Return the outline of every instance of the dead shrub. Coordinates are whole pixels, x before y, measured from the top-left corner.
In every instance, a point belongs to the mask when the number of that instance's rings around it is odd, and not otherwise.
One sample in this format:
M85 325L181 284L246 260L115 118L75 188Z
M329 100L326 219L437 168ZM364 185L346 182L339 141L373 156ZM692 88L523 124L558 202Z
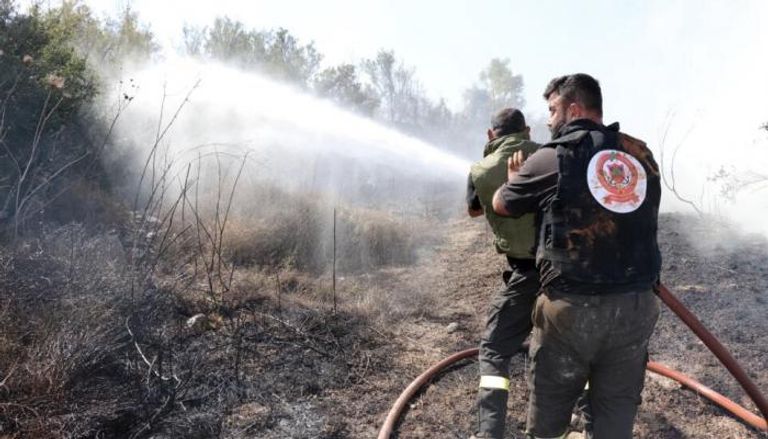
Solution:
M330 270L336 249L336 266L340 272L357 272L413 262L424 235L411 223L388 214L347 206L337 207L334 238L334 205L321 197L290 195L267 187L255 197L255 215L240 207L230 212L235 185L215 192L213 207L198 207L202 199L188 186L177 199L161 191L156 202L131 214L121 240L113 233L90 235L85 226L72 225L48 230L38 239L30 239L0 254L0 288L7 303L0 301L0 433L33 437L86 437L105 436L148 437L166 434L172 437L210 437L224 434L234 409L249 401L277 408L258 421L267 432L286 419L293 426L285 433L319 431L326 428L315 422L299 428L304 419L290 409L302 398L364 379L370 362L358 360L352 353L371 348L376 338L364 315L322 306L328 296L323 274ZM207 325L186 325L187 318L202 313ZM270 206L262 212L256 206Z
M225 235L224 250L233 263L243 266L278 267L287 265L300 269L316 272L320 271L328 265L322 258L324 243L324 232L328 220L323 221L319 203L306 199L295 197L282 208L256 218L237 215L231 220Z
M0 341L0 415L0 432L40 437L80 437L95 434L98 428L119 417L121 407L117 395L126 390L119 361L127 340L120 329L121 309L127 289L120 257L120 244L114 236L109 234L88 237L81 226L71 225L46 232L41 238L26 241L11 249L3 249L0 267L0 288L4 302L0 317L3 337Z
M338 269L342 272L358 272L387 267L412 264L416 259L416 249L420 244L419 236L413 234L413 229L403 221L399 221L385 213L360 209L344 209L339 212L337 224L337 241Z
M237 214L229 222L224 241L224 250L230 260L237 265L270 268L288 267L318 273L328 270L333 262L333 209L326 200L295 196L279 199L280 207L272 206L269 213L258 215ZM337 270L350 273L379 269L383 267L412 264L416 259L416 248L424 242L420 236L414 234L414 228L404 220L399 220L386 213L351 207L338 207L336 219L336 248Z

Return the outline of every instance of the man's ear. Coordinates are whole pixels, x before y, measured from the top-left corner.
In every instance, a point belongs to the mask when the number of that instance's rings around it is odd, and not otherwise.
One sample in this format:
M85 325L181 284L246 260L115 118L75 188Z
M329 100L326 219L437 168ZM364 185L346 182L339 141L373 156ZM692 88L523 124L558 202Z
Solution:
M523 131L525 134L529 135L530 133L530 127L528 126L527 125Z
M575 102L573 102L568 105L566 112L568 122L569 121L579 119L585 117L585 112L583 107Z
M496 137L493 131L493 129L489 128L487 131L488 140L491 141L495 139Z

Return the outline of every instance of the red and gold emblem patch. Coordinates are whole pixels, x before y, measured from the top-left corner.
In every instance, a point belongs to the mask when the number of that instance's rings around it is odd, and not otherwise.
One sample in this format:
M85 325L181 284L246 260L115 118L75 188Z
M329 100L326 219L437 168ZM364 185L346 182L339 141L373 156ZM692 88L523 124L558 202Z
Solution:
M603 150L594 155L590 161L587 171L587 181L592 195L600 205L611 211L619 213L628 213L637 209L645 199L647 184L647 176L644 169L637 159L630 155L621 151L613 150Z

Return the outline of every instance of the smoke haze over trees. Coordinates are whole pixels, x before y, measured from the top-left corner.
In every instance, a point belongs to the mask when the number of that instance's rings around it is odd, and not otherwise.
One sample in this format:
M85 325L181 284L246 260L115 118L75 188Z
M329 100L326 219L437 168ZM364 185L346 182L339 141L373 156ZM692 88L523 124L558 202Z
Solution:
M448 317L465 319L486 298L498 254L477 260L489 237L467 220L461 223L466 161L434 149L430 144L467 158L480 158L491 115L504 106L518 106L525 112L524 79L513 58L492 58L478 66L474 83L467 84L458 108L451 108L419 77L419 63L385 47L348 62L327 65L321 49L284 28L253 29L233 18L212 16L208 26L183 28L180 61L162 50L154 34L129 7L112 18L99 18L79 0L20 9L13 0L0 0L0 437L264 437L371 437L390 395L419 363L405 370L395 351L414 353L411 334L439 334ZM440 305L466 295L469 289L476 300L451 311ZM196 68L202 65L219 73L201 87ZM192 77L193 86L162 70L167 64ZM719 178L744 186L743 175L729 170ZM458 339L447 334L428 344L450 346ZM426 325L403 331L403 320ZM529 125L541 128L542 121L527 113ZM318 114L310 129L297 122ZM174 146L187 153L175 163ZM175 137L162 137L172 124ZM361 393L375 404L359 403ZM442 245L455 238L461 245Z
M135 12L128 7L114 19L98 20L88 7L76 1L67 1L55 8L31 7L28 13L20 13L11 0L0 0L2 66L0 70L0 96L4 116L0 130L3 146L0 150L0 204L0 221L9 222L20 208L38 212L77 178L69 178L86 168L92 173L98 167L100 150L112 116L92 107L94 97L105 88L115 87L125 62L146 62L158 56L159 48L150 29L140 23ZM231 17L217 17L206 27L184 27L180 52L199 59L217 61L288 83L304 91L332 101L345 108L467 158L479 157L491 114L504 106L525 107L523 74L514 70L514 59L493 57L478 72L476 82L465 89L460 109L450 109L443 99L429 96L426 85L419 80L417 67L402 59L392 50L384 50L353 63L323 66L323 53L311 42L301 41L286 29L252 29ZM536 115L527 114L529 123L540 140L544 140L544 122ZM71 147L52 147L63 142ZM102 128L84 130L85 126Z
M373 57L360 60L357 65L347 63L320 69L322 54L315 48L313 43L303 44L285 29L265 30L247 29L244 24L226 17L218 17L209 28L184 27L183 54L237 66L246 70L262 73L279 80L285 81L334 101L343 107L367 116L412 135L434 143L438 146L468 157L477 157L484 141L484 133L493 112L508 106L524 107L523 89L524 83L522 75L513 71L509 59L492 59L478 74L478 81L465 91L463 107L457 111L451 111L443 99L431 100L418 77L416 67L408 65L391 50L381 50Z
M115 20L100 20L75 0L50 9L36 7L20 12L11 0L0 0L0 315L0 434L24 437L152 437L165 431L172 437L216 436L232 426L226 420L249 394L281 399L264 403L272 407L300 397L292 389L261 392L263 385L284 381L277 375L265 380L253 360L271 357L249 352L258 346L247 337L282 332L284 323L297 329L299 337L319 326L329 329L329 347L350 327L350 318L339 318L339 332L323 320L327 307L311 305L312 322L283 314L273 330L251 320L257 313L276 314L261 296L277 275L278 294L326 294L320 276L331 262L325 208L332 205L313 195L304 197L263 184L256 209L277 204L274 218L261 211L229 215L240 173L224 182L219 154L204 165L218 178L219 187L199 189L200 168L184 185L177 200L168 200L165 158L150 152L138 186L152 193L133 204L115 183L133 162L119 158L120 150L132 147L130 136L115 136L113 129L136 95L126 65L154 60L158 49L151 32L128 9ZM380 97L359 65L341 65L320 70L321 55L312 44L301 43L286 30L248 31L240 24L222 17L209 29L187 29L185 50L192 56L219 61L283 81L382 120ZM354 272L413 263L418 248L431 237L412 217L409 225L387 213L333 205L333 270ZM411 72L407 78L396 73L396 80L408 85L406 100L387 100L394 105L391 126L404 121L407 114L431 114L412 104L424 97ZM326 355L322 346L316 361L330 367L341 383L351 367L345 354ZM160 110L155 146L161 142L163 128L174 121ZM279 311L296 309L288 297L279 299ZM292 357L305 363L309 357L300 346ZM318 389L327 385L312 374L305 375ZM365 300L372 316L388 315ZM117 88L119 101L103 105ZM413 301L395 300L398 306L410 307ZM253 203L254 193L240 193ZM354 331L350 343L360 343Z

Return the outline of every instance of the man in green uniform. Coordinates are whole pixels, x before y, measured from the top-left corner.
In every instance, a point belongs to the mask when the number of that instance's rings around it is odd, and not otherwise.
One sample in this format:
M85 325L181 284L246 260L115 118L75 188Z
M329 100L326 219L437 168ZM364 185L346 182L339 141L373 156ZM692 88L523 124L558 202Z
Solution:
M644 381L648 341L658 318L659 306L652 289L659 276L661 257L657 243L657 221L661 192L659 170L651 152L644 143L619 131L618 123L605 126L603 122L601 89L597 81L587 74L573 74L553 79L544 93L550 108L549 124L554 139L527 158L518 152L508 162L508 181L494 194L493 205L496 214L513 217L535 213L539 214L537 258L542 288L533 313L534 326L530 350L531 364L528 433L531 438L561 438L566 435L573 407L589 381L587 401L592 415L592 428L587 437L598 439L630 439Z
M526 215L515 219L499 216L493 211L492 200L494 192L507 180L507 160L517 151L531 154L538 149L539 145L531 141L523 114L518 109L508 108L500 111L492 119L492 126L488 131L488 142L484 149L484 158L472 165L468 183L467 198L469 215L475 217L484 214L495 235L494 244L497 251L506 256L509 266L503 273L503 285L492 301L479 351L480 385L478 396L478 418L474 438L503 438L504 434L509 384L509 365L511 357L516 353L531 330L531 311L539 286L538 273L535 267L534 254L535 237L534 214Z

